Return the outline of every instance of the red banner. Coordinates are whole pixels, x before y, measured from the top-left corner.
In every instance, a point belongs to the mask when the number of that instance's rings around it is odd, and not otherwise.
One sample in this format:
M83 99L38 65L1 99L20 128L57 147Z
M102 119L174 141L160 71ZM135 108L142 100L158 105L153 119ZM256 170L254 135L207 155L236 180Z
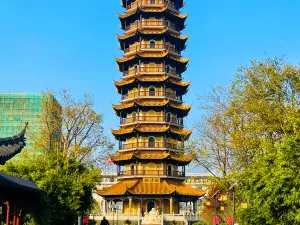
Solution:
M83 216L83 224L85 224L85 225L89 223L89 216L85 216L84 218Z
M220 224L220 218L217 216L213 216L213 224Z

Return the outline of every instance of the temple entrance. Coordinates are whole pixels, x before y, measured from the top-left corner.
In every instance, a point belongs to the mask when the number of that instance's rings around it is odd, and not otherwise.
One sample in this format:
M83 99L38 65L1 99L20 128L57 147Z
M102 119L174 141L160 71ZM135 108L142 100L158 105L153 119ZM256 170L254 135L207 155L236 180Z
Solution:
M153 201L149 201L147 204L147 212L149 212L153 209L151 208L155 208L155 203Z

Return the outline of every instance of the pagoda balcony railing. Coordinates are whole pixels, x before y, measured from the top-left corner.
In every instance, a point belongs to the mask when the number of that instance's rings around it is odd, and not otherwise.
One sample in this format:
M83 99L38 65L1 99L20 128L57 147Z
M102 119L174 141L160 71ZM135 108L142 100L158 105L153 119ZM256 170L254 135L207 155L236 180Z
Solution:
M116 174L120 177L125 176L164 176L181 177L185 177L185 173L183 171L179 171L161 170L131 170L127 171L120 171Z
M150 122L148 123L154 122L152 123L159 122L165 122L177 125L183 126L183 119L181 118L174 118L170 117L165 118L164 116L135 116L137 117L121 118L120 117L120 121L121 125L132 124L130 123L146 122Z
M126 76L134 76L140 73L145 74L155 74L159 73L160 74L165 73L171 76L177 77L181 78L181 74L176 72L176 69L168 68L164 67L146 66L141 66L137 68L132 68L127 71L124 71L123 74L124 78Z
M126 54L131 53L135 53L139 51L154 51L158 50L163 51L168 51L176 54L179 55L181 54L180 51L177 50L175 46L168 43L164 44L143 44L137 45L127 48L124 49L124 53Z
M181 31L177 28L176 24L171 23L171 22L160 19L161 20L155 19L142 19L140 22L139 20L129 25L125 26L125 32L131 31L136 29L139 28L162 28L166 27L179 34L180 32Z
M151 98L154 97L164 97L179 101L182 101L182 96L179 96L174 93L161 91L139 91L128 94L122 95L121 98L122 101L125 100L138 98L147 97Z
M182 143L174 144L174 143L156 142L135 142L137 143L121 144L120 143L120 147L119 145L120 150L125 150L138 148L151 149L158 149L165 148L175 150L183 150L184 148L184 144Z
M168 0L140 0L138 1L137 1L127 5L126 8L127 12L128 11L135 9L139 6L152 6L163 7L167 5L168 5L169 8L174 10L179 11L176 7L176 5L172 2Z

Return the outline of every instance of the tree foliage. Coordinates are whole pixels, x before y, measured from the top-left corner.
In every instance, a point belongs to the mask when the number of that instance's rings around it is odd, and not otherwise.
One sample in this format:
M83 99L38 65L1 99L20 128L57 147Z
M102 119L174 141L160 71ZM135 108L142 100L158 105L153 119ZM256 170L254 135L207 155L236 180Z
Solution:
M299 139L298 135L299 127L297 118L300 118L300 67L286 63L285 59L274 58L263 61L251 61L251 65L239 68L236 76L230 86L214 88L210 95L204 97L205 102L202 102L202 108L205 112L203 118L197 123L195 128L197 136L192 141L189 147L189 152L194 158L195 163L207 169L216 179L221 188L225 190L237 179L239 183L239 200L248 202L249 208L239 212L245 224L299 224L297 211L298 203L296 191L298 187L296 175L299 162Z
M73 224L73 219L77 212L86 212L91 209L93 202L92 193L97 184L100 180L100 173L96 163L107 154L106 152L112 148L103 133L102 122L102 115L97 113L93 109L93 104L89 96L85 95L83 100L78 101L74 100L68 91L64 90L59 96L60 99L59 103L46 92L40 117L41 125L36 141L37 154L32 155L28 157L8 162L4 168L6 172L34 181L44 191L43 202L43 209L42 218L40 218L40 224L51 225L49 224L64 225Z

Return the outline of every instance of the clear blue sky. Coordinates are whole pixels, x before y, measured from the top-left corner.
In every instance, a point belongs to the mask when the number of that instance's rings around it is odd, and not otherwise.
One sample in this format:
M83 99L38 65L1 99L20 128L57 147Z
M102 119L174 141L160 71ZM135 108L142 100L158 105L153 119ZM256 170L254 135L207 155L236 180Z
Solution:
M1 92L39 92L47 90L53 90L57 91L68 87L77 98L87 92L93 96L96 110L104 114L105 118L104 127L111 138L109 127L117 128L118 122L111 107L111 103L117 103L120 98L115 91L113 80L121 77L113 56L120 56L121 52L117 46L116 33L121 33L117 16L117 12L124 12L119 0L53 0L49 1L33 0L0 1L0 72ZM189 13L185 34L190 34L187 50L183 53L185 57L192 57L187 71L184 76L185 80L192 80L192 86L188 94L185 98L185 103L195 105L186 121L187 128L192 128L193 121L200 116L196 94L202 94L209 91L210 87L229 83L235 74L237 66L249 64L250 59L262 59L267 55L271 57L286 55L291 63L299 63L300 55L300 0L188 0L183 12Z

